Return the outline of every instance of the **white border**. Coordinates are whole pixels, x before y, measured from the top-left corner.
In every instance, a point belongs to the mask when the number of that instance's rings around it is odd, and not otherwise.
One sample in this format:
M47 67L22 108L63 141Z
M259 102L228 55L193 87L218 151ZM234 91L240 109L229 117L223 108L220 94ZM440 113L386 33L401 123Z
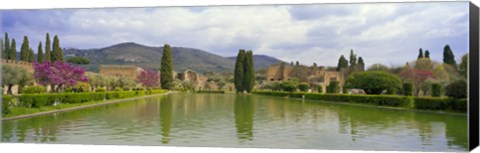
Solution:
M13 9L39 9L62 8L92 8L115 7L140 7L163 6L190 6L235 5L247 5L270 4L299 4L322 3L351 3L386 2L430 2L427 0L395 0L391 1L381 0L185 0L165 1L143 0L58 0L0 0L0 10ZM372 152L357 150L353 151L349 150L311 150L289 149L267 149L245 148L220 148L176 147L150 146L125 146L103 145L85 145L45 144L34 144L0 143L0 152L28 152L33 153L37 152L62 153L69 152L67 153L103 152L127 153L136 152L146 153L173 152L199 152L201 153L220 152L245 153L243 152L256 153L272 152L279 153L306 153L321 152L334 153L357 152ZM480 6L480 0L471 0L478 6ZM472 152L480 153L480 149L478 148ZM390 152L398 152L396 151L380 151L385 153ZM447 0L434 0L437 1L449 1Z

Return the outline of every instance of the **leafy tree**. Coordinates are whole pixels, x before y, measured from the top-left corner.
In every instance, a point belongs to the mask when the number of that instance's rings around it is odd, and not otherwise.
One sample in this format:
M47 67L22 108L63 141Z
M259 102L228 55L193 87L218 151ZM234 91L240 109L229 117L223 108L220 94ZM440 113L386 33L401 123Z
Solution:
M424 83L427 79L434 78L433 72L430 70L412 69L407 69L403 71L398 75L405 81L410 81L414 84L415 88L415 95L417 95L418 96L421 90Z
M298 89L303 92L304 92L308 91L309 87L309 84L307 82L303 82L298 85Z
M419 50L419 54L417 58L418 59L424 58L423 52L421 47Z
M388 67L382 64L376 63L378 64L375 64L371 65L368 69L368 71L388 71L389 69Z
M18 60L17 55L16 47L16 43L15 39L12 39L12 43L10 48L9 50L10 56L9 54L9 59L14 60Z
M427 49L425 52L425 58L430 58L430 53Z
M58 91L65 86L72 86L76 85L79 81L87 83L88 79L85 75L85 70L80 67L77 67L67 63L60 61L52 63L48 62L41 63L43 64L37 63L34 64L34 76L38 83L42 85L57 85L57 89L54 91Z
M431 88L432 92L431 96L434 97L440 97L442 93L442 88L441 84L437 83L433 83L432 85L431 83Z
M240 49L237 56L234 73L234 82L235 88L237 91L238 92L243 92L245 88L245 84L244 80L245 76L245 67L244 69L245 63L244 65L245 60L244 60L246 55L245 52L245 50L241 49Z
M399 77L396 76L387 72L379 71L366 71L362 72L356 72L351 74L347 79L345 84L346 88L353 88L362 89L368 94L379 94L388 89L401 89L402 87L402 82Z
M59 39L57 35L55 35L54 38L53 44L53 48L51 60L52 62L59 61L64 61L64 57L62 49L60 46L60 44Z
M338 93L340 92L339 83L338 81L330 81L328 86L327 87L326 92L329 93Z
M15 85L19 85L19 91L21 91L22 87L28 84L29 84L33 83L33 79L31 74L28 73L25 69L17 67L14 67L6 65L2 65L2 76L1 74L2 80L2 86L7 86L7 94L13 94L12 89L13 86Z
M133 79L126 77L119 77L116 81L116 87L122 88L123 89L127 88L128 90L136 85L136 81Z
M282 81L284 82L280 83L280 87L281 87L283 91L292 92L296 91L298 86L298 81L294 80L291 80L287 81Z
M89 60L83 57L80 57L77 56L73 57L67 58L67 62L70 63L76 64L83 65L89 64Z
M460 74L466 79L467 78L468 68L468 53L464 55L463 54L461 61L461 63L459 67Z
M163 53L161 62L160 75L161 75L160 80L161 84L161 88L170 90L173 86L174 77L173 74L173 62L172 51L170 45L166 44L165 44L163 48Z
M8 36L8 33L5 33L5 45L3 54L4 52L4 54L3 58L6 59L11 59L10 56L10 40Z
M45 61L50 62L51 62L52 55L51 52L51 47L50 36L48 32L46 35L45 53Z
M30 49L29 44L28 37L26 36L24 36L23 42L21 46L20 55L20 60L23 61L28 62L29 60L29 54L30 56L29 49Z
M160 80L158 73L154 70L143 70L145 71L141 71L141 72L137 77L138 82L142 84L143 86L148 87L158 87L159 85L159 78Z
M358 60L358 68L360 71L364 71L365 69L365 65L364 61L362 57L359 57Z
M342 55L341 56L339 59L337 67L337 71L341 71L340 70L348 67L348 62L346 58Z
M353 49L351 49L350 54L350 67L352 68L356 67L357 63L357 57L356 56L358 55L354 54Z
M300 65L298 60L297 62L296 60L295 66L299 66Z
M245 78L244 76L245 89L247 92L251 92L252 91L255 84L255 73L253 59L253 55L252 51L247 51L246 53L245 60L244 65L245 63L244 69L245 67Z
M412 96L414 92L414 87L412 82L407 82L403 83L403 94L406 96Z
M415 65L414 67L415 69L428 70L433 70L435 64L431 59L425 58L420 58L422 59L418 59L415 61Z
M43 57L44 59L42 44L40 41L38 47L37 62L39 63L43 63Z
M456 69L457 67L454 55L449 45L447 45L444 47L443 58L443 62L447 64L451 65Z
M35 58L33 50L30 48L28 52L28 62L33 63L35 60Z
M467 82L464 80L459 80L454 82L453 82L446 87L445 89L445 93L448 97L459 98L466 98L467 96Z

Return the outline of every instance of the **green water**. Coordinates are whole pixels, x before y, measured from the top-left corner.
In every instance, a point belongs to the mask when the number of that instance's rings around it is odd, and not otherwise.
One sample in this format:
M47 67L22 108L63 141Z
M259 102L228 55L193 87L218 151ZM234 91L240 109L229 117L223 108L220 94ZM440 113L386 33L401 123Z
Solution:
M146 98L127 102L68 112L2 122L1 142L59 143L84 144L154 145L185 146L236 147L275 148L293 148L351 150L361 149L366 150L432 151L465 151L467 147L467 116L439 114L426 112L419 112L323 102L254 95L220 94L177 94Z

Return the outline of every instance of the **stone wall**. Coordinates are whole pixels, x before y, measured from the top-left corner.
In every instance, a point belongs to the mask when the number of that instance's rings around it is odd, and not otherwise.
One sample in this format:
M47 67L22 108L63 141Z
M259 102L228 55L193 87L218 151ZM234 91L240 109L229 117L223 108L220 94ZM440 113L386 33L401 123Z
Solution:
M14 67L19 67L24 69L28 71L26 72L32 73L34 72L33 65L32 63L22 61L10 60L2 59L1 62L2 65L6 65Z
M133 65L100 65L100 69L99 73L103 75L110 76L125 77L133 79L136 79L138 75L143 69L135 66Z
M298 70L304 71L301 73L306 75L305 77L309 80L314 80L315 83L323 88L323 91L326 91L326 87L329 85L330 81L334 80L339 81L340 87L343 87L344 81L344 75L342 72L334 71L327 71L324 66L317 67L313 67L299 66L304 68L300 69L295 69L295 67L285 63L280 63L282 64L278 64L270 65L267 69L266 76L267 82L278 81L284 81L289 80L292 76L299 75L297 74L292 74L294 73L298 73Z

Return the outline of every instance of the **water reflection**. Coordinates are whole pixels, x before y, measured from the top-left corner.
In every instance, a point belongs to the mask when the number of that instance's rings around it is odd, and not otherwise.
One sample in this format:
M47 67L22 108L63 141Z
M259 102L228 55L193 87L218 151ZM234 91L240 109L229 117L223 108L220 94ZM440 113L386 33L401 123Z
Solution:
M168 144L170 141L170 130L172 125L172 121L173 115L172 117L173 112L173 108L171 96L169 96L164 99L165 100L160 100L160 125L161 129L162 141L161 139L162 144Z
M235 121L235 125L237 132L237 138L241 140L252 140L253 136L253 132L254 104L253 97L249 95L240 95L235 97L234 106Z
M180 146L206 146L292 148L336 149L409 150L442 151L461 151L467 149L467 116L462 116L428 113L329 103L314 101L253 95L227 94L174 94L166 96L153 97L126 102L68 112L23 119L2 122L1 137L2 142L68 143L87 144L171 145ZM290 141L277 141L281 139Z

